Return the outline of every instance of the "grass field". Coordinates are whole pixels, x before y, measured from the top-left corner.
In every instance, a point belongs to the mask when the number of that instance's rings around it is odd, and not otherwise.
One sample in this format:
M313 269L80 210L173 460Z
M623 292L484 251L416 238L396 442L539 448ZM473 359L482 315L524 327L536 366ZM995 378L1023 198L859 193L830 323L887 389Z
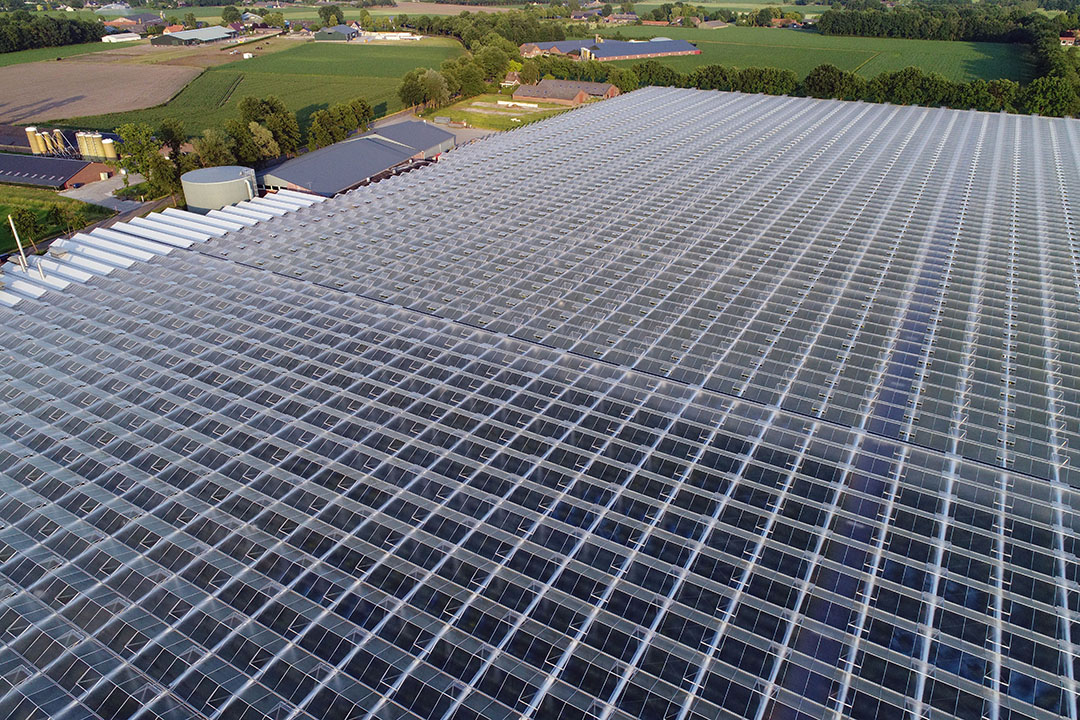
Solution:
M17 207L27 207L34 211L44 230L40 237L34 238L35 241L48 238L67 230L50 224L46 216L51 205L56 204L79 207L83 216L88 224L110 216L114 213L106 208L81 202L60 196L55 192L47 189L0 185L0 219L3 223L0 227L0 253L5 253L15 249L16 245L7 220L8 214Z
M557 115L571 108L556 104L538 103L539 108L510 108L497 106L498 101L510 100L512 93L502 94L486 94L470 98L449 106L425 112L422 116L430 120L435 117L447 117L456 122L464 121L471 127L495 130L508 130Z
M725 9L737 12L752 12L768 6L778 7L784 12L798 12L807 17L819 15L830 8L828 4L789 5L764 0L743 0L739 2L692 2L694 6L710 11ZM635 3L634 8L639 15L660 7L661 2L645 2L641 3Z
M1003 78L1020 81L1029 80L1033 72L1032 62L1024 46L1009 44L875 38L823 36L810 31L765 28L731 27L713 30L691 28L633 26L619 28L626 37L662 36L689 40L702 50L702 54L658 59L662 63L682 72L687 72L701 65L717 64L741 67L757 66L790 69L802 77L815 67L826 62L867 77L915 65L926 71L936 72L954 81ZM616 65L633 65L634 61L621 61Z
M7 53L0 53L0 67L32 62L52 60L86 54L119 49L135 45L138 41L122 43L110 43L98 42L58 47L43 48Z
M312 113L331 104L359 96L365 97L380 117L402 108L396 90L402 76L415 67L439 67L442 61L462 53L461 46L452 39L434 38L403 45L334 44L305 42L293 48L208 69L166 104L149 109L63 120L63 124L84 129L110 130L126 122L145 122L155 125L167 116L183 120L189 133L194 135L235 115L235 105L243 97L277 95L297 114L301 125L305 129Z

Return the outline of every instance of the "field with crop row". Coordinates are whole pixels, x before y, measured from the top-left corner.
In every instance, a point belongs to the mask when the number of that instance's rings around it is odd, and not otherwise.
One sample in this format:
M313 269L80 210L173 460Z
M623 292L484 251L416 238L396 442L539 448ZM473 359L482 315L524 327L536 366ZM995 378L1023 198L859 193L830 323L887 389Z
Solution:
M236 115L235 106L243 97L277 95L297 114L302 127L306 127L312 113L329 105L360 96L366 98L379 116L394 112L402 107L395 91L403 74L416 67L439 67L442 61L463 52L457 41L439 38L399 45L328 44L307 42L279 52L208 69L167 104L143 110L69 119L64 124L87 129L111 129L125 122L145 122L155 125L166 117L174 117L184 122L189 133L196 134L206 127L219 126L227 119Z
M829 63L866 77L911 66L938 73L952 80L960 80L1007 78L1019 81L1031 78L1032 64L1025 46L1011 44L826 36L809 31L765 28L729 27L714 30L670 27L631 26L620 28L623 35L630 37L662 36L689 40L703 51L700 55L659 59L664 64L685 73L703 64L719 64L740 67L758 66L790 69L802 77L819 64ZM616 64L633 65L632 60Z

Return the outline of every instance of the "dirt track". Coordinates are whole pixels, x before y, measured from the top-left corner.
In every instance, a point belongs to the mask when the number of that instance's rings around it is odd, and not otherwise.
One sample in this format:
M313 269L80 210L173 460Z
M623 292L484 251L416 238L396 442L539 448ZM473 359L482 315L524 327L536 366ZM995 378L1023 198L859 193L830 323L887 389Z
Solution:
M164 103L201 72L201 68L172 65L126 64L121 62L61 61L49 61L14 65L0 68L0 122L31 122L139 109Z

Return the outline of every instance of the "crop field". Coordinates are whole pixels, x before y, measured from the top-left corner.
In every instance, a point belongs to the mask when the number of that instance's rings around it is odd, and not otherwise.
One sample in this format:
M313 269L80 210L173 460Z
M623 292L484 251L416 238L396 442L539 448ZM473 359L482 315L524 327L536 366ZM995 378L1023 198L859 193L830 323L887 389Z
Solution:
M4 185L0 185L0 218L4 218L0 230L0 253L5 253L15 249L16 245L7 221L8 214L18 207L27 207L34 212L43 231L35 240L45 239L67 229L54 226L48 221L47 214L51 205L56 204L78 207L86 223L96 222L113 214L109 209L60 196L54 191L47 189ZM24 241L24 246L29 253L31 249Z
M58 47L42 48L6 53L0 53L0 67L40 61L48 61L80 55L115 50L135 45L140 41L134 41L123 43L112 43L96 42Z
M701 55L661 58L657 60L681 72L688 72L701 65L718 64L739 67L757 66L790 69L802 77L819 64L831 63L844 70L855 71L865 77L914 65L956 81L1003 78L1021 81L1029 79L1033 71L1032 63L1024 45L876 38L823 36L811 31L766 28L730 27L715 30L671 27L630 26L619 29L627 37L662 36L689 40L702 50ZM631 66L635 61L620 61L617 65Z
M333 44L305 42L289 49L247 60L242 60L208 69L166 104L138 111L66 119L64 125L86 129L110 130L125 122L145 122L155 125L168 116L184 121L187 131L194 135L235 115L235 105L245 96L278 96L297 114L302 128L306 128L311 114L332 104L360 96L366 98L380 117L402 108L396 90L402 76L415 67L439 67L442 61L462 53L461 47L456 41L439 38L398 45Z

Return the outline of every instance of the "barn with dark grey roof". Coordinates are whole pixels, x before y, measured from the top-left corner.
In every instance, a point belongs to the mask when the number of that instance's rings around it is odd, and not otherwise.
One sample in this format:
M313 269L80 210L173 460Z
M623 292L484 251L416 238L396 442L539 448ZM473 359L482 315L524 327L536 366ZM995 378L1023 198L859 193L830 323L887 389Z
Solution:
M4 153L0 153L0 183L27 185L60 189L66 189L101 179L101 173L112 173L112 169L106 164L74 159Z

